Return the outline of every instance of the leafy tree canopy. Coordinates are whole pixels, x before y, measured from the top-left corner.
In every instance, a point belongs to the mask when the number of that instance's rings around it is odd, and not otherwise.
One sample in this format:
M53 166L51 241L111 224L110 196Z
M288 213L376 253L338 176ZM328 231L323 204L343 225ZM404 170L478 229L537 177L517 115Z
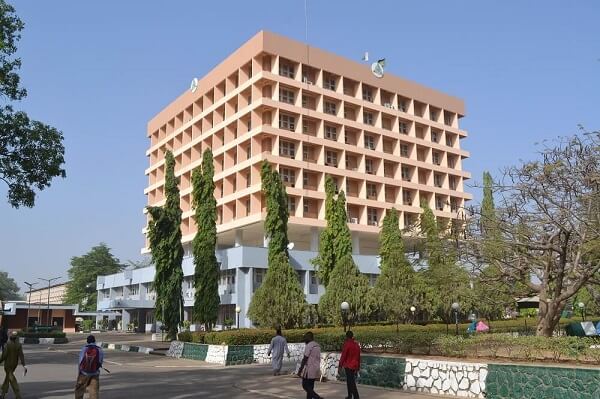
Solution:
M69 281L67 288L65 302L80 305L80 310L92 311L96 309L97 301L97 295L96 286L97 276L117 273L124 269L125 265L121 264L118 258L114 257L111 253L110 249L105 243L101 243L95 246L87 253L81 256L72 257L70 262L71 266L68 271Z
M6 301L9 300L18 300L23 299L19 293L19 288L14 279L10 278L7 272L0 271L0 300Z
M35 203L36 189L41 191L50 186L54 177L66 177L66 172L62 167L64 163L63 134L56 129L39 121L31 120L24 111L15 111L10 104L0 105L0 179L8 186L8 203L15 208L22 206L33 207ZM23 99L27 94L26 90L20 86L20 78L18 74L21 64L20 58L14 57L24 24L15 13L14 8L3 0L0 1L0 96L8 101L17 101Z

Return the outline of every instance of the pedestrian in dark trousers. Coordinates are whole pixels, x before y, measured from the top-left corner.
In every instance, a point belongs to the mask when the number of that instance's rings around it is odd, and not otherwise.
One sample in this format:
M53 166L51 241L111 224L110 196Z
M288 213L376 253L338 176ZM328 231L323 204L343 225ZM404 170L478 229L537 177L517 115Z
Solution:
M75 389L75 399L83 399L85 393L87 388L90 399L99 399L99 377L102 366L104 355L102 349L96 345L96 341L94 335L87 336L87 343L81 350L79 357L78 376Z
M307 332L304 336L305 348L304 355L298 374L302 379L302 386L306 393L306 399L324 399L314 391L315 380L320 377L320 346L314 340L313 332Z
M27 373L22 345L19 341L17 332L13 331L10 337L10 341L7 345L0 358L0 364L4 362L5 378L1 388L0 399L4 399L8 393L9 387L12 387L16 399L21 399L20 389L14 373L20 360L23 367L24 375Z
M356 384L356 379L358 372L360 369L360 345L354 340L352 331L347 331L346 335L346 339L343 346L339 364L339 367L344 368L346 378L348 395L345 399L359 399L359 395Z

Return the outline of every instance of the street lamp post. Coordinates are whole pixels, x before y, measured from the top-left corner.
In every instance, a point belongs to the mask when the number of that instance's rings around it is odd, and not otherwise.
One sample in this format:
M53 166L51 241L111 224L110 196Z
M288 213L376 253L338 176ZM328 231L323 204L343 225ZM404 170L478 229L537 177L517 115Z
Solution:
M345 301L341 303L341 310L343 324L344 330L345 333L347 331L348 317L349 308L350 306L348 302Z
M412 322L414 325L415 321L415 317L416 307L411 305L410 310L412 314Z
M51 322L50 317L50 290L52 281L60 279L62 277L57 277L48 279L41 278L37 278L43 281L48 282L48 287L47 306L47 326L50 326Z
M29 331L29 321L30 313L31 297L32 287L38 283L34 283L24 282L29 288L28 301L27 317L26 326L26 330Z
M583 321L585 321L585 304L584 302L580 302L579 301L578 306L581 312L582 320Z
M236 314L236 327L239 331L240 326L239 321L239 317L241 310L240 306L236 306L235 310Z
M455 326L456 328L455 333L457 337L458 335L458 312L460 308L460 306L458 302L454 302L451 306L451 307L454 312L455 316Z

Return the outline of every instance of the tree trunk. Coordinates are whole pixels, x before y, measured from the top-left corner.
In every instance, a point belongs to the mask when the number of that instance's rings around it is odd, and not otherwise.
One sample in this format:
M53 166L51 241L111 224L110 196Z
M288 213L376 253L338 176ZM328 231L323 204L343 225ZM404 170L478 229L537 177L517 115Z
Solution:
M560 303L547 302L540 299L539 306L539 317L537 326L536 331L536 335L539 336L551 337L554 331L560 320L560 318L564 305Z

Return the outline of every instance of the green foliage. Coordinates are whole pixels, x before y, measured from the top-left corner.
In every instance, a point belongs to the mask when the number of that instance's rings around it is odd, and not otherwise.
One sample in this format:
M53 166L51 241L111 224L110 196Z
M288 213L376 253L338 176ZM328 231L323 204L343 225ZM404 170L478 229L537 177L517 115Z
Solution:
M343 322L340 307L342 302L348 302L350 306L348 317L351 323L355 323L366 318L369 314L368 298L369 290L369 283L366 276L360 273L351 255L346 255L336 263L335 267L331 273L330 280L324 295L320 298L319 305L319 310L320 316L329 322L338 325Z
M65 177L66 173L62 166L64 162L63 134L55 128L38 121L31 120L25 112L19 111L14 111L12 106L6 105L0 108L0 179L8 185L8 203L15 208L22 206L33 207L35 203L36 190L43 190L51 185L51 180L55 177ZM27 94L26 90L20 86L20 78L17 72L21 66L21 59L14 57L24 24L15 13L14 8L3 0L0 0L0 26L2 34L0 38L0 95L5 99L16 101L23 99Z
M82 323L82 328L84 332L88 332L91 331L94 326L95 322L94 320L88 319L84 319Z
M211 330L217 320L220 300L218 292L219 268L215 253L217 240L216 219L216 201L214 195L214 173L213 156L211 150L207 149L204 153L201 167L194 170L192 174L193 196L193 206L195 210L195 219L197 227L197 232L192 243L195 269L194 274L195 298L194 302L193 317L195 321L204 324L206 330Z
M289 328L303 325L308 306L305 296L295 271L284 253L279 253L270 263L262 285L257 289L253 296L249 307L248 316L254 323L264 327L278 327Z
M581 316L581 309L577 306L582 301L585 305L585 314L589 316L591 315L600 316L600 301L598 301L594 295L596 293L595 290L598 286L589 285L581 288L573 299L573 317ZM600 295L597 296L600 298Z
M340 191L336 199L335 185L331 177L327 176L325 182L325 190L326 194L325 207L326 228L322 231L320 235L318 256L311 260L316 269L319 278L322 284L328 288L332 271L341 259L352 254L352 240L350 231L347 224L346 201L344 192Z
M262 190L266 198L267 212L264 225L266 235L269 240L268 249L268 261L270 265L274 258L282 254L288 255L287 245L288 245L287 227L289 215L287 201L287 194L277 171L272 170L271 165L265 160L261 167L261 174Z
M124 265L120 263L119 259L115 257L111 254L110 249L105 243L100 243L99 245L92 247L90 251L81 256L76 256L71 258L71 267L68 271L69 278L69 282L67 286L65 302L73 304L79 304L81 310L88 311L94 311L97 306L97 298L96 283L98 275L105 275L117 273L124 269Z
M150 216L148 237L153 262L156 266L154 285L156 293L155 310L156 318L164 323L167 329L169 339L176 339L178 327L182 319L183 307L183 300L181 292L183 277L182 263L184 251L181 242L182 235L180 229L181 221L180 196L178 187L178 180L174 174L175 161L171 152L167 151L165 155L165 187L166 203L164 207L147 207Z
M430 288L427 292L428 307L432 309L435 316L448 323L454 319L451 304L458 301L464 311L470 311L472 306L472 295L469 291L469 276L467 271L457 263L456 251L452 243L442 237L439 225L427 203L422 204L423 211L420 222L421 232L424 237L424 254L428 267L423 273L423 278L428 284Z
M0 271L0 300L4 301L11 300L18 300L22 299L19 293L19 288L14 279L10 278L7 272Z
M409 320L412 315L409 308L413 305L418 306L419 293L415 290L419 287L416 283L416 273L406 258L404 250L402 235L399 226L399 218L397 210L392 208L385 214L379 238L380 244L380 274L373 289L369 292L369 302L378 313L383 315L386 320L397 324L403 321Z
M18 334L19 337L30 338L66 338L66 333L58 331L42 332L31 332L19 331Z

